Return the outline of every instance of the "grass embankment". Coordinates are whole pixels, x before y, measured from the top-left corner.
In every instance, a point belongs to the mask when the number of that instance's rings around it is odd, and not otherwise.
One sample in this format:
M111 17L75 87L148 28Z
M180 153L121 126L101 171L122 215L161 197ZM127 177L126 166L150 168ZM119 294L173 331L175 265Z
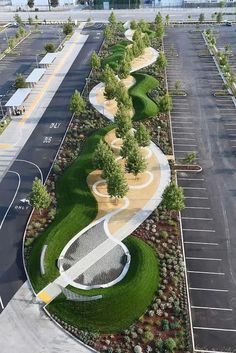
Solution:
M129 41L124 40L114 45L109 48L110 55L103 59L102 64L103 69L106 65L108 65L116 72L117 72L120 64L124 56L125 50L126 47L131 44Z
M97 211L97 203L87 184L86 179L88 175L93 169L92 160L92 156L98 142L112 127L110 124L107 128L101 129L88 138L80 155L76 160L63 174L58 180L56 184L56 192L58 205L57 210L57 214L54 221L50 227L41 235L36 240L31 251L28 264L28 273L32 284L36 292L40 290L50 282L54 280L59 274L56 264L58 258L62 250L71 238L90 223L96 217ZM40 255L44 244L48 245L45 257L45 275L42 276L40 272Z
M154 294L158 287L159 281L158 261L155 252L151 247L141 240L131 236L124 241L130 252L131 256L131 263L129 271L123 280L119 283L109 288L103 289L96 289L88 291L76 290L76 292L85 295L95 295L102 294L104 298L94 301L82 302L65 300L63 295L55 299L48 307L49 311L68 323L83 330L96 331L107 333L111 333L118 332L127 328L144 313L147 307L151 304Z
M156 103L150 98L147 95L148 92L155 88L158 88L159 82L153 77L149 75L142 73L132 73L132 76L135 78L136 82L129 90L129 94L132 99L135 112L133 119L137 121L137 120L141 120L150 117L155 116L158 112L158 107Z

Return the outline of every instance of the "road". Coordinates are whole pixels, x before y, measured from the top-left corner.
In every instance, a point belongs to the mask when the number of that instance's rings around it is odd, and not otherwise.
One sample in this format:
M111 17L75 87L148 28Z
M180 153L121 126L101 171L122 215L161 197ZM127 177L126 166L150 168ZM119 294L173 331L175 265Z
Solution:
M213 59L208 53L202 35L193 28L169 28L165 40L165 46L169 63L167 71L169 85L172 90L176 81L180 80L184 88L188 93L187 97L173 97L172 125L175 155L177 160L183 160L186 154L193 151L197 153L197 161L203 168L203 173L178 173L178 182L183 188L186 199L186 207L182 214L183 233L186 258L195 349L208 352L236 352L236 258L235 254L236 246L236 240L235 236L236 222L235 212L236 206L236 159L236 110L231 97L214 97L212 92L221 89L223 82L217 70ZM173 55L173 46L179 56Z
M58 26L40 26L39 31L33 33L21 43L16 48L13 53L6 56L0 62L0 93L1 99L3 106L10 97L15 90L13 86L17 73L21 73L27 76L36 66L36 55L38 55L38 61L44 52L44 45L49 42L54 43L57 47L59 44L59 39L58 30L61 28ZM60 36L63 38L63 35Z
M132 19L138 20L143 19L151 21L153 20L157 12L161 12L163 16L170 15L171 21L177 21L187 19L189 15L195 20L199 18L200 13L204 13L206 19L211 19L211 15L216 12L220 12L220 8L158 8L158 7L154 9L152 8L144 8L132 10L114 10L115 13L118 19L122 21L126 21ZM81 10L75 7L74 9L63 11L37 12L39 20L67 20L70 16L73 20L86 21L89 17L96 21L103 22L107 20L109 15L111 11L107 10ZM14 21L14 13L1 10L0 15L0 21L6 22L7 21ZM21 12L20 15L23 20L28 20L29 12ZM235 8L229 8L223 9L229 13L235 13ZM235 20L235 16L224 16L224 19L229 19L233 17Z
M75 89L82 91L85 84L85 79L88 75L90 71L90 59L91 55L94 50L98 51L102 42L102 36L98 39L97 33L102 31L102 25L97 24L82 31L90 36L75 60L57 92L46 110L37 126L8 172L0 184L0 241L1 245L0 252L0 294L4 307L20 287L26 279L23 266L21 248L22 242L22 238L27 220L30 213L30 208L26 205L22 204L20 200L27 197L31 190L33 181L36 176L40 177L42 172L43 180L45 180L69 123L72 114L68 111L69 100ZM58 123L56 126L51 123Z

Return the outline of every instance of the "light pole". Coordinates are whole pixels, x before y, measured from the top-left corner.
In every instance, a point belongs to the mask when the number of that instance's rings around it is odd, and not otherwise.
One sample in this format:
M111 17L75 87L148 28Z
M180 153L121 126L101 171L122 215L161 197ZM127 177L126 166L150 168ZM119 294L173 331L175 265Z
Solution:
M161 128L160 124L157 128L157 132L158 134L157 138L158 144L159 146L160 138L160 134Z

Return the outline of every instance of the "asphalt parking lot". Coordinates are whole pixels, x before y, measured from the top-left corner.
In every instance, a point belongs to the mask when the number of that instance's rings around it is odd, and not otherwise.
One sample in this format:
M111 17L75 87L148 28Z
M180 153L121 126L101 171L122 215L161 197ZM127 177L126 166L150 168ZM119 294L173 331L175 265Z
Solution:
M60 30L60 26L46 26L40 26L38 31L33 33L21 43L17 47L14 51L14 53L8 55L1 60L0 61L0 99L3 106L14 92L15 90L13 86L17 73L21 73L26 76L37 66L36 61L36 54L38 62L42 56L44 52L44 45L49 42L54 43L57 47L59 44L59 37L58 30ZM61 33L61 39L64 37ZM1 111L0 113L0 119L1 117Z
M204 167L201 173L178 172L178 184L183 187L186 200L186 207L181 216L182 220L184 242L192 319L192 324L195 350L201 352L236 352L236 253L235 233L236 225L235 211L236 207L236 160L236 109L231 97L214 97L212 93L222 88L223 82L218 72L212 57L204 55L206 48L204 41L200 33L189 27L168 28L164 42L169 65L167 69L168 82L170 91L174 89L175 83L178 79L188 94L186 97L173 97L172 126L175 157L180 163L188 152L197 152L197 163ZM173 47L175 52L173 56Z

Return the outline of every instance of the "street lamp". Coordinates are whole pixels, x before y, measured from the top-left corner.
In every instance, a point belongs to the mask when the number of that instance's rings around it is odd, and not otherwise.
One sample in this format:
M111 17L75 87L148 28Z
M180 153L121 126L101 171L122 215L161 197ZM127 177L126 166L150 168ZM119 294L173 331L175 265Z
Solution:
M160 134L161 128L160 124L157 128L157 132L158 134L157 138L158 144L159 146L160 138Z

